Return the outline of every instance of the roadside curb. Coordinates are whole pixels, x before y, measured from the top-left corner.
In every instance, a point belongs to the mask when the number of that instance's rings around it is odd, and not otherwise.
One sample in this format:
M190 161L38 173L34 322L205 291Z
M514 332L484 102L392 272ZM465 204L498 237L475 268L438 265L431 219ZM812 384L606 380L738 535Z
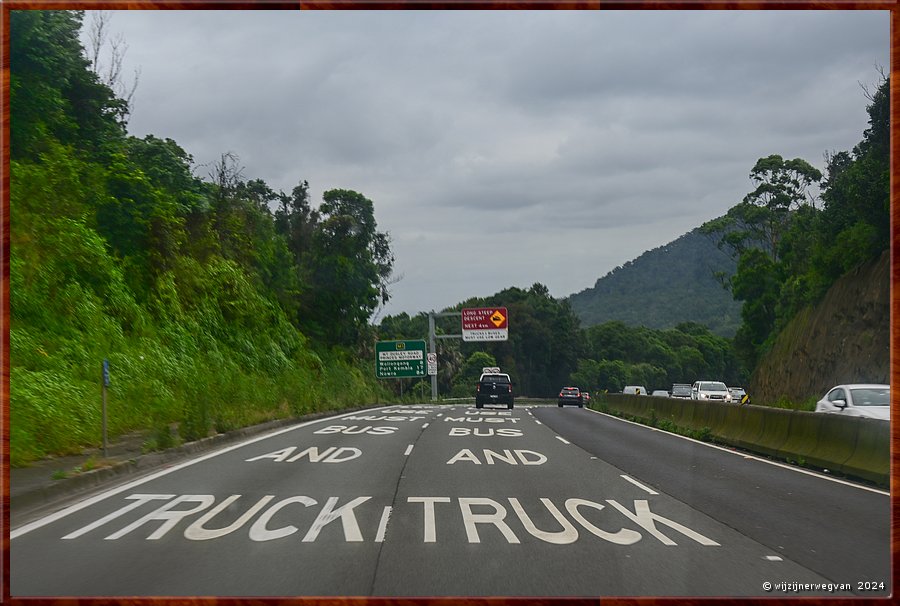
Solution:
M41 509L52 507L72 498L85 494L117 481L162 467L197 453L204 452L252 436L264 433L290 425L386 406L391 404L372 404L363 406L329 411L321 411L297 417L276 420L215 435L159 452L151 452L131 459L55 481L49 485L40 487L10 497L9 501L11 526L17 526L12 517L26 516Z

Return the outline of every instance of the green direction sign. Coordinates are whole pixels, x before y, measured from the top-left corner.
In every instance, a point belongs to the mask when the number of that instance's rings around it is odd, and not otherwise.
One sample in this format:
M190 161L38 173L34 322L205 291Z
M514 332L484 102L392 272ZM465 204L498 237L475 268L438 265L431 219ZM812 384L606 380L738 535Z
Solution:
M424 340L407 340L403 341L379 341L376 345L376 378L399 378L422 377L426 376L426 345Z

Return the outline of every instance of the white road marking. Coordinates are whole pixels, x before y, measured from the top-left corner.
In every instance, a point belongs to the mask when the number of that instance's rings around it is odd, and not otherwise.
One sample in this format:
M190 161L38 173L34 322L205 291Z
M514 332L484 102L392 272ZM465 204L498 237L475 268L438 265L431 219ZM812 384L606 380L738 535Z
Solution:
M775 466L792 471L867 491L887 496L891 496L889 492L850 482L819 473L808 470L802 469L755 456L748 455L744 452L735 451L712 444L656 428L623 419L610 414L600 412L589 408L589 411L623 422L639 426L652 431L662 432L673 437L690 441L703 446L716 449L734 455Z
M391 514L392 508L391 506L385 506L377 531L376 535L375 542L380 543L384 541L385 534L389 519Z
M404 454L406 456L410 455L415 445L409 444Z
M770 555L769 556L765 556L764 560L765 559L771 561L783 561L782 557Z
M37 520L10 532L10 540L17 538L27 533L59 520L69 515L116 495L179 470L251 444L311 425L326 422L330 422L336 419L357 414L356 411L342 415L309 421L265 434L221 449L167 468L134 481L94 496L41 519ZM389 407L382 407L374 410L382 410Z
M540 425L541 425L543 424L539 421L535 419L536 423Z
M428 427L429 425L429 423L425 423L424 425L423 423L422 429L424 429Z
M559 436L555 436L557 439L566 444L568 445L572 444L570 442Z
M654 491L650 488L634 479L624 474L620 474L622 478L640 488L648 493L652 495L658 495L658 493Z

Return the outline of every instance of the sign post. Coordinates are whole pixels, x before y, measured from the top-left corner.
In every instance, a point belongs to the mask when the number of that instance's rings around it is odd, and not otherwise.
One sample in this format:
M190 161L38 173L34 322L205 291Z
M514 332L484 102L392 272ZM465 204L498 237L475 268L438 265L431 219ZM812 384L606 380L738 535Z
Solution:
M380 379L385 378L413 378L426 376L426 348L424 340L400 340L396 341L379 341L376 345L376 377Z
M104 459L108 456L107 453L107 388L110 384L109 369L109 363L107 359L104 359L102 365L102 450Z

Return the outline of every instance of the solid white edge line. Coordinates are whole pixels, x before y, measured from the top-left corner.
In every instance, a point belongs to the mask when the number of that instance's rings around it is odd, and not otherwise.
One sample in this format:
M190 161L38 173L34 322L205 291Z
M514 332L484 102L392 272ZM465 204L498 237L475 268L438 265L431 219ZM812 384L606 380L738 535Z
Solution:
M35 521L10 532L10 540L42 527L115 495L187 467L251 444L314 424L359 414L359 410L334 416L309 421L271 432L215 451L173 466L99 494ZM371 410L381 410L391 407L385 406Z
M559 436L555 436L557 439L568 445L572 444L571 443L563 438Z
M621 474L620 477L633 484L651 495L657 495L660 494L645 485L634 479L624 474Z
M852 487L886 496L890 496L889 492L854 483L808 470L802 469L785 464L758 457L743 451L737 451L726 448L656 428L623 419L619 417L598 411L589 408L590 411L619 421L639 426L649 430L665 433L665 434L693 442L700 445L720 450L720 451L750 459L782 468L788 470Z
M415 445L409 444L404 454L406 456L410 455Z

